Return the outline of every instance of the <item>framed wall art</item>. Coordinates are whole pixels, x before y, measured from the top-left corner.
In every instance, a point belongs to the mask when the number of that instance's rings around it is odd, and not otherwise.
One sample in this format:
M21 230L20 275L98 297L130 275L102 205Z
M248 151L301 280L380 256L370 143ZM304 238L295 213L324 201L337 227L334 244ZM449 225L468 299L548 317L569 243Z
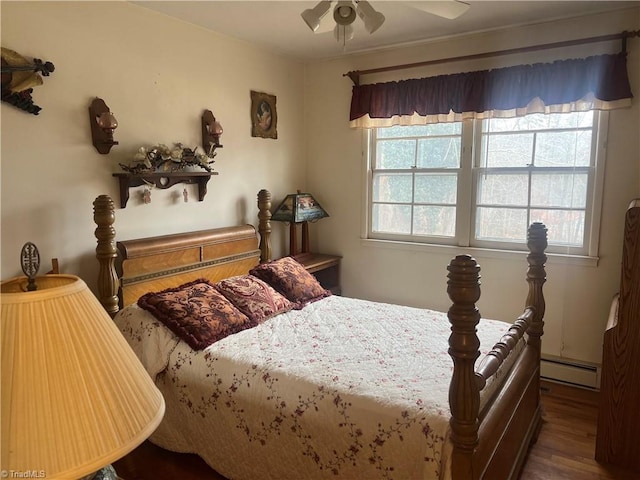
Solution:
M277 121L276 96L254 91L251 91L251 106L252 136L257 137L277 139Z

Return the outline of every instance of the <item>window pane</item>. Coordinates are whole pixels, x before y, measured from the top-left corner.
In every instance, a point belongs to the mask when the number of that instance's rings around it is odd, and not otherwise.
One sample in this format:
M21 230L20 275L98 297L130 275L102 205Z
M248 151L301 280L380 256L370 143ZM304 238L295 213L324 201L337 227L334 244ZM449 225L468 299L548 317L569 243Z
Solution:
M377 138L389 138L408 137L423 136L446 135L460 135L462 128L462 122L454 122L452 123L445 123L424 125L408 126L397 126L377 129Z
M566 129L589 128L593 126L594 111L588 111L586 112L578 112L554 114L547 115L543 114L537 114L524 117L525 121L528 122L528 129L548 130L557 129Z
M457 175L453 174L416 174L416 192L414 202L419 203L456 204L457 192Z
M376 169L408 169L415 165L415 154L416 144L415 140L388 140L377 142L377 148Z
M454 122L450 123L446 123L432 124L421 126L414 126L416 132L420 132L419 135L431 136L440 135L460 135L462 130L462 122Z
M478 207L476 217L476 238L480 240L509 241L515 241L524 242L526 237L527 226L527 212L523 209L516 209L496 208Z
M521 118L507 118L503 119L497 118L491 118L493 119L482 120L482 133L491 132L509 132L518 130L522 130L518 126L523 119Z
M459 168L460 162L460 151L461 137L438 137L434 138L422 139L418 141L418 159L417 166L420 168Z
M400 202L409 203L412 201L412 174L375 174L373 180L373 185L372 200L378 202L391 202L396 203Z
M414 210L414 234L419 235L443 236L452 237L455 235L455 231L456 211L455 207L423 206L416 206Z
M392 126L394 127L380 128L377 129L377 138L398 138L402 137L415 136L415 134L412 126Z
M480 173L478 181L478 198L477 202L480 206L483 204L513 206L528 206L528 174L486 174Z
M374 204L372 214L372 231L379 233L388 233L405 234L407 235L411 233L411 206L405 205Z
M586 242L593 234L584 222L592 216L592 202L599 199L593 189L599 186L597 155L591 150L597 137L600 114L592 111L560 114L535 114L517 118L378 128L372 135L369 181L369 214L372 219L369 232L375 238L393 239L488 247L526 249L526 230L530 222L538 220L548 225L550 247L558 246L556 252L583 254L591 250ZM463 192L459 189L472 177L475 183L471 192ZM468 151L472 156L472 162L462 163L462 153ZM460 218L472 219L473 225L461 225Z
M533 145L534 135L531 133L517 134L484 135L482 139L481 165L489 168L502 167L521 167L526 166L532 163L533 155Z
M591 131L566 131L564 132L543 132L537 134L535 160L534 164L541 167L554 166L590 166L591 138Z
M532 206L543 207L582 208L586 208L588 174L534 174L532 176L532 183L531 202Z
M482 132L488 132L530 131L539 130L568 129L585 128L593 127L594 111L588 111L586 112L576 112L556 114L533 114L523 117L502 119L496 118L482 121Z
M585 212L578 210L531 210L531 222L543 222L548 230L548 241L553 244L572 246L583 246L584 234Z

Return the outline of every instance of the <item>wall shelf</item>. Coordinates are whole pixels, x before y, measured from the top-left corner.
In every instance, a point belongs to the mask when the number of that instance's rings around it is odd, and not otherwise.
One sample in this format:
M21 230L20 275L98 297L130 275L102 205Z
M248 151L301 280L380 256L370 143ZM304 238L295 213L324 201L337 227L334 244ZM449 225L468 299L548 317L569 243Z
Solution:
M207 192L207 183L212 175L218 175L218 172L160 172L136 174L122 172L112 174L119 180L120 194L120 204L121 208L125 208L129 199L129 188L143 185L146 183L155 185L158 189L167 189L179 183L194 184L198 184L198 200L202 202Z

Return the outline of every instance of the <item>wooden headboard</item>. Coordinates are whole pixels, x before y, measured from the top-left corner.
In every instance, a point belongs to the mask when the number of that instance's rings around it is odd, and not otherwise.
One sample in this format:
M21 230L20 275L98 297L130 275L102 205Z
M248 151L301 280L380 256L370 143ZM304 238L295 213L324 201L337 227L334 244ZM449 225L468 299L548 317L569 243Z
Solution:
M140 296L148 292L161 290L201 278L206 278L214 282L224 278L244 274L259 263L260 253L256 232L253 226L247 225L148 238L117 242L118 256L116 268L120 281L120 289L121 307L135 303Z
M259 223L258 233L252 225L245 225L212 229L193 232L126 240L116 242L113 224L115 220L115 205L108 195L100 195L94 202L94 219L97 225L95 233L98 243L96 254L100 267L98 282L99 299L109 314L113 316L123 307L136 302L140 296L150 291L157 291L172 287L200 278L207 278L213 282L233 276L245 274L257 264L271 259L270 232L270 221L271 195L267 190L261 190L258 195Z

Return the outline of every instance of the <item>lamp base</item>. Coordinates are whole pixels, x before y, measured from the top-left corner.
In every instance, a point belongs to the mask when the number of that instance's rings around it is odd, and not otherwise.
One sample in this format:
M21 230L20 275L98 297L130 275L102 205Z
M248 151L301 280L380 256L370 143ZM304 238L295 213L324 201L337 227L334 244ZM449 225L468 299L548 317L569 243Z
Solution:
M303 253L310 253L310 248L308 222L304 221L297 224L293 222L290 223L290 251L289 255L294 256ZM298 249L298 237L296 229L298 224L302 224L302 243L300 252Z
M109 465L104 467L96 472L86 476L79 480L117 480L121 477L118 477L114 468L112 465Z

